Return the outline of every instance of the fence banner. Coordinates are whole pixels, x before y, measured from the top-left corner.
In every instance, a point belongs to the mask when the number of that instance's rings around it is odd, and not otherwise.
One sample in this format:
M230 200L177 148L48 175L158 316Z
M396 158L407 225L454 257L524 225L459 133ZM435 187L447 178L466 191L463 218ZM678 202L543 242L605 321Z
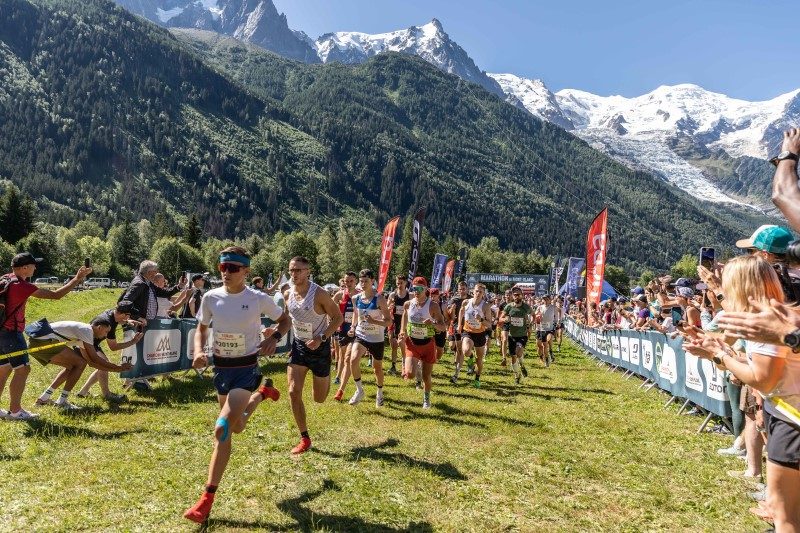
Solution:
M682 337L672 339L656 331L639 332L634 330L606 330L583 327L572 319L567 317L565 324L568 334L594 356L606 362L633 372L640 376L655 382L658 387L677 397L684 398L719 416L730 417L731 411L723 374L709 361L700 359L682 350Z
M131 379L142 378L186 370L192 368L194 344L194 337L197 326L197 319L154 319L149 322L145 330L143 339L137 345L122 350L122 356L131 358L132 370L120 373L121 378ZM278 343L276 347L276 353L286 353L290 350L291 342L291 330ZM263 326L267 327L275 323L263 316L261 320ZM129 340L136 333L131 330L124 333L124 340Z
M394 243L396 228L401 217L397 216L388 221L383 233L381 248L381 254L379 264L379 275L377 288L377 292L381 293L388 275Z

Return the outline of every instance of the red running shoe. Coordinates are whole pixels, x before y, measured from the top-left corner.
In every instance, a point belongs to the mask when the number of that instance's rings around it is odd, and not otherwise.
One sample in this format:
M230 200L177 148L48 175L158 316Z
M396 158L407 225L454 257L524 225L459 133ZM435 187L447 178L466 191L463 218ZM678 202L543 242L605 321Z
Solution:
M280 397L280 392L276 388L272 387L270 382L270 384L266 384L260 387L258 390L264 400L268 398L274 401L278 401Z
M213 493L204 492L196 504L184 512L184 518L199 524L204 522L208 519L215 496Z
M311 439L307 437L301 437L300 442L291 450L291 454L297 455L307 452L311 447Z
M342 401L344 392L344 390L340 389L339 388L335 394L334 399L336 401Z

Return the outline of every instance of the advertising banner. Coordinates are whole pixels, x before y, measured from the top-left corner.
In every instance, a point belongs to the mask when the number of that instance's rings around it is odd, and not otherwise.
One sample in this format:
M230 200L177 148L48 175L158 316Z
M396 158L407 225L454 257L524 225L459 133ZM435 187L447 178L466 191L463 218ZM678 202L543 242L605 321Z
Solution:
M379 263L379 274L377 288L378 293L382 292L385 283L388 276L394 244L395 233L400 217L398 216L391 219L385 227L382 238L381 253Z
M631 371L640 376L655 382L658 387L677 397L684 398L719 416L730 417L731 413L730 406L722 373L709 361L699 359L685 352L682 348L682 337L673 339L655 331L640 332L633 330L608 330L585 328L570 318L566 318L565 324L568 334L594 356L606 362Z
M587 234L586 255L586 291L587 306L593 302L599 305L602 294L606 256L608 246L607 223L607 208L604 208L597 216L591 225Z
M422 230L425 213L425 208L423 207L418 210L413 221L412 231L411 254L410 263L408 273L408 279L409 285L417 274L419 263L421 250Z
M430 287L435 288L442 289L444 275L447 262L447 255L436 253L434 259L432 272L431 276Z
M452 290L452 284L454 279L454 272L456 260L449 260L446 266L442 291L449 294Z

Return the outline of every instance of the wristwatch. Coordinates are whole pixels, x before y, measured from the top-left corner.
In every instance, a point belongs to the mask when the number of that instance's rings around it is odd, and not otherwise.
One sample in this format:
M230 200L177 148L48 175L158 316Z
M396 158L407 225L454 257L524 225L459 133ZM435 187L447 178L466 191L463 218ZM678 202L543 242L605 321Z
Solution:
M325 343L328 339L328 338L324 333L320 335L321 342Z
M794 353L800 353L800 329L799 329L785 335L783 339L784 344L790 347Z
M277 340L279 340L283 337L282 336L279 331L276 330L271 336L273 338Z
M725 299L724 295L720 293L721 294L717 294L716 297L717 301L720 302L724 300Z
M798 155L789 151L782 151L776 156L769 160L774 166L777 166L779 162L788 159L793 160L796 164L800 158Z
M723 359L717 355L715 354L712 358L712 362L717 365L722 365L723 363ZM725 355L724 353L723 356Z

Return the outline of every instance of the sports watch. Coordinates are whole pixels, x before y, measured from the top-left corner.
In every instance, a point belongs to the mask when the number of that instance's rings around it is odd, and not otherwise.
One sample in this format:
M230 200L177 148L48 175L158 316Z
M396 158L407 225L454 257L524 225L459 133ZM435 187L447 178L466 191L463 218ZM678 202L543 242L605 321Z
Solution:
M715 354L712 358L712 362L717 365L722 365L723 363L723 359L717 355Z
M785 335L783 339L784 344L790 347L794 353L800 353L800 329L799 329Z
M798 155L789 151L782 151L776 156L769 160L774 166L777 166L779 162L788 159L793 160L796 164L800 158Z
M279 331L276 330L271 336L275 339L277 340L281 340L282 336Z
M325 343L328 339L328 338L324 333L320 335L321 342Z

